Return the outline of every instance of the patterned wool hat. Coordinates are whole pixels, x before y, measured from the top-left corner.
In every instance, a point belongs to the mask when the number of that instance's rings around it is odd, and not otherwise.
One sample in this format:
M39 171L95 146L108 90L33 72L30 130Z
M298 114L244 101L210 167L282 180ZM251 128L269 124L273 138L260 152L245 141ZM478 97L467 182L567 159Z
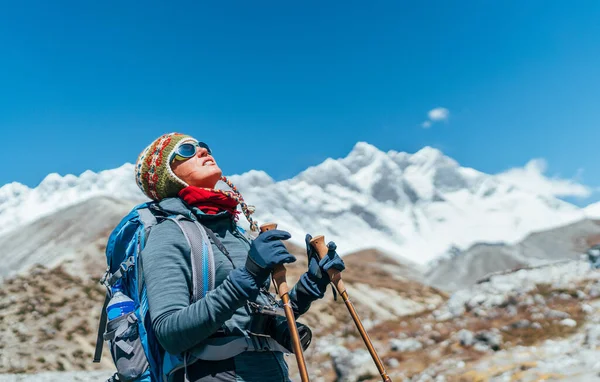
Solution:
M145 148L139 156L135 166L135 176L138 187L143 191L145 195L154 200L161 200L165 198L177 196L179 191L188 185L176 176L170 166L169 159L178 145L186 141L194 139L188 135L177 133L169 133L158 138Z

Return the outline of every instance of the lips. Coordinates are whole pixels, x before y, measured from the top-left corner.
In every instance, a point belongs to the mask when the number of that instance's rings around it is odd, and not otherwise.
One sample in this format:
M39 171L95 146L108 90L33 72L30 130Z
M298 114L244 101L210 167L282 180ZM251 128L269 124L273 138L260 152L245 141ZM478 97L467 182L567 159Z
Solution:
M202 166L208 166L215 165L215 163L213 159L206 159L202 164Z

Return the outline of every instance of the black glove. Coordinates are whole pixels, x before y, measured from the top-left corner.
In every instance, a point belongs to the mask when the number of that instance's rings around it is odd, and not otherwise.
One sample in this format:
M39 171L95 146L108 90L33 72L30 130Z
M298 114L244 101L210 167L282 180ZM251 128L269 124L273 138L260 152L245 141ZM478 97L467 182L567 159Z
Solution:
M288 232L280 230L271 230L260 234L252 243L250 249L246 263L246 269L255 279L260 286L265 282L276 265L295 262L296 258L288 252L282 241L290 238L291 236Z
M288 240L291 236L288 232L279 230L271 230L260 234L251 244L245 267L236 269L230 273L229 278L236 288L243 293L251 300L256 298L261 287L263 287L273 269L276 265L294 262L296 258L288 252L281 240Z
M331 282L327 271L330 269L335 269L341 272L345 269L345 265L342 259L336 252L337 247L334 242L329 242L327 246L328 250L327 255L320 259L315 249L310 243L312 236L308 233L305 238L308 260L308 271L301 276L300 281L306 290L310 291L316 296L322 297L326 291L327 285Z

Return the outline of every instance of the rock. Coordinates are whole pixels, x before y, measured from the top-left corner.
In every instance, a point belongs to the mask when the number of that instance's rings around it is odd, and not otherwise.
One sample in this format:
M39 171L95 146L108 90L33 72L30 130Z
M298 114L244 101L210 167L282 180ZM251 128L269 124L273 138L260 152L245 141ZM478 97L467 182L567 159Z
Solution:
M400 362L395 358L391 358L387 360L387 365L391 368L396 368L400 366Z
M535 294L533 298L535 303L538 305L546 305L546 302L543 296L539 294Z
M543 328L541 324L537 322L533 322L530 327L534 329L538 330Z
M448 311L444 311L446 312L441 312L440 314L436 315L436 321L446 321L450 320L454 317L452 313Z
M600 325L596 324L595 325L591 325L586 328L584 344L589 347L593 349L597 348L600 344Z
M566 293L563 293L559 294L558 298L562 300L568 300L572 298L572 296Z
M527 328L531 326L531 322L527 320L523 319L521 320L519 320L510 324L510 327L513 329L518 329Z
M542 313L535 313L531 315L531 319L534 320L543 320L547 317Z
M519 303L519 305L524 306L530 306L535 304L535 302L534 298L530 295L529 295Z
M463 291L459 291L453 295L447 303L447 308L449 313L454 317L464 314L466 310L465 305L463 293L467 294L469 292Z
M578 299L586 299L587 297L587 296L583 291L579 290L577 290L576 293Z
M477 342L473 347L474 350L481 352L486 352L490 350L490 348L484 344Z
M562 319L569 318L570 316L568 313L556 310L548 310L545 314L546 318L553 319Z
M480 343L486 346L495 351L500 350L502 343L502 334L491 331L480 331L475 336L475 340Z
M526 311L530 313L537 313L542 311L542 307L534 305L527 308Z
M595 298L600 296L600 285L596 284L593 284L589 289L588 294L591 298Z
M458 332L458 338L462 346L472 346L474 343L474 336L473 332L470 331L465 329L463 329Z
M337 381L344 382L355 382L360 376L369 375L379 375L378 371L368 351L363 349L357 349L352 351L352 352L342 347L340 347L331 352L331 357L335 371L337 375Z
M423 348L423 344L415 339L391 339L390 342L390 346L392 351L407 352L419 350Z
M575 320L568 318L566 319L564 319L561 321L560 322L561 325L569 327L573 327L577 326L577 322Z
M581 306L581 310L587 314L591 313L595 310L594 309L591 305L587 304L582 304Z
M507 307L507 314L512 317L516 316L518 313L518 311L516 307L517 306L511 305Z
M442 339L441 333L437 331L434 330L428 333L428 337L432 340L434 340L436 343L441 341Z

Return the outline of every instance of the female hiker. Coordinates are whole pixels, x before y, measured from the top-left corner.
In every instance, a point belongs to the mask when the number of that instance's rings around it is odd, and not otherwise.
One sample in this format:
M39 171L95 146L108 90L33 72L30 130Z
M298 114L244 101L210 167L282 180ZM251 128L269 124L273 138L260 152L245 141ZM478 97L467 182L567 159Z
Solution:
M294 262L295 258L286 249L281 240L290 239L290 234L280 230L269 231L261 234L253 240L236 226L238 204L252 227L256 230L256 224L250 216L251 212L237 189L224 177L208 145L187 135L172 133L157 138L140 155L135 166L135 175L138 186L149 198L161 202L159 206L169 214L189 216L196 220L207 230L214 258L214 288L195 302L191 299L194 285L190 244L176 221L165 219L153 228L141 255L152 327L157 340L167 353L185 355L185 366L168 375L168 381L289 381L288 370L283 355L289 348L282 330L281 317L264 313L273 309L274 301L268 291L271 271L275 265ZM289 293L296 317L305 313L313 301L322 298L329 283L328 269L344 270L344 263L335 251L335 246L331 242L329 254L319 262L308 244L309 268ZM214 189L219 180L226 182L233 191L225 191Z

